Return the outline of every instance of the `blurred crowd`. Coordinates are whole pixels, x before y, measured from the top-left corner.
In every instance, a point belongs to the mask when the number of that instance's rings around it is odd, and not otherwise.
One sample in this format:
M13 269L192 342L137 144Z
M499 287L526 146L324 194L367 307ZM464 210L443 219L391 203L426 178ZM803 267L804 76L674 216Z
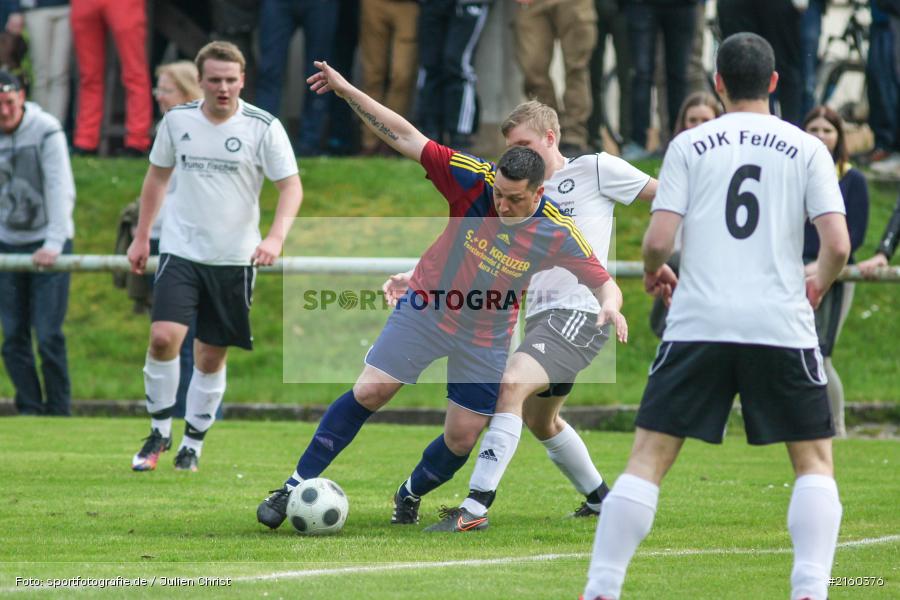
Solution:
M197 0L176 3L169 0L0 0L0 66L25 79L30 98L65 125L74 154L96 154L100 148L105 111L112 111L108 56L117 56L124 95L124 132L114 151L119 154L140 156L150 148L154 117L153 97L165 92L151 83L151 74L163 63L192 58L197 46L212 38L232 41L248 56L246 100L279 117L303 104L291 134L295 155L391 155L390 150L364 129L342 101L305 92L302 98L283 99L289 66L299 62L291 56L293 34L302 29L304 77L313 73L313 59L326 60L342 72L352 73L364 92L415 122L429 136L461 150L470 150L480 123L481 109L475 63L490 12L503 8L513 32L515 58L522 76L523 89L502 90L513 104L523 97L536 99L558 110L562 124L561 149L566 156L605 148L633 161L665 145L675 128L673 117L690 92L712 91L712 77L703 61L708 28L718 40L738 31L753 31L765 37L774 47L780 79L776 100L779 115L797 125L815 103L816 71L826 0L767 0L765 12L752 0ZM888 165L888 171L900 173L900 125L898 121L900 0L842 0L842 5L871 11L867 65L867 93L875 145L866 159ZM605 64L615 64L618 110L604 110ZM555 88L550 64L557 46L562 55L563 89ZM654 90L660 124L651 128ZM608 37L614 58L606 56Z

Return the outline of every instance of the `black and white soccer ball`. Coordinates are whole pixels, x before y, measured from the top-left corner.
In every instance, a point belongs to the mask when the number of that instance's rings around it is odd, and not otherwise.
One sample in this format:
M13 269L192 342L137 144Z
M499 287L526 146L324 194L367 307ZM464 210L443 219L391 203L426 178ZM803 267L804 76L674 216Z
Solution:
M337 533L343 528L349 512L349 505L347 497L338 484L326 478L313 478L305 480L295 487L290 494L286 511L287 519L298 533L305 535L328 535Z

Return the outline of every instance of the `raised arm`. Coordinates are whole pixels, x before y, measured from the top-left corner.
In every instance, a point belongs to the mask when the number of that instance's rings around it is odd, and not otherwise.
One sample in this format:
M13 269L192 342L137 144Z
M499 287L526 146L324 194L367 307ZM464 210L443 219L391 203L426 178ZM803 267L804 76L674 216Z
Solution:
M152 225L163 203L170 178L174 168L159 167L151 163L144 179L140 199L140 207L139 218L132 243L129 247L127 255L132 267L132 272L143 274L149 254L149 240Z
M251 258L251 263L265 266L273 264L280 254L285 240L302 203L303 195L303 190L300 176L296 174L274 182L275 186L279 193L279 198L273 222L268 234L255 250Z
M399 153L418 162L425 146L429 140L404 118L388 108L380 104L352 85L339 73L324 61L315 61L314 66L320 70L307 79L310 89L320 95L332 91L345 100L367 126L378 137Z

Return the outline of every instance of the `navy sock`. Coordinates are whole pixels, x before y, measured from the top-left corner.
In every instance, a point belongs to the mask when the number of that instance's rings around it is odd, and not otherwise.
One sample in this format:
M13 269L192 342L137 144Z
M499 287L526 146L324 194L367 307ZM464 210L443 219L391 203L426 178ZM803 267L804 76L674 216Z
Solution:
M373 413L358 402L351 389L332 403L324 414L310 443L297 464L296 472L303 479L318 477L351 441Z
M452 478L456 472L465 464L469 455L458 456L449 449L444 440L442 433L424 450L421 460L412 473L410 479L411 486L409 492L418 496L423 496Z

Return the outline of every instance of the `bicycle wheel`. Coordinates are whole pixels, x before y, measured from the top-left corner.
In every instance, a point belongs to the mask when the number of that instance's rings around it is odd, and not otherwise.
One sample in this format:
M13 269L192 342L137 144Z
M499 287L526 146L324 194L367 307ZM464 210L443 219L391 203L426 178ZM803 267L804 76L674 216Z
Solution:
M827 105L834 109L846 123L863 124L868 121L869 109L866 91L866 83L865 64L859 61L839 60L821 65L817 79L817 89L816 98L819 104Z

